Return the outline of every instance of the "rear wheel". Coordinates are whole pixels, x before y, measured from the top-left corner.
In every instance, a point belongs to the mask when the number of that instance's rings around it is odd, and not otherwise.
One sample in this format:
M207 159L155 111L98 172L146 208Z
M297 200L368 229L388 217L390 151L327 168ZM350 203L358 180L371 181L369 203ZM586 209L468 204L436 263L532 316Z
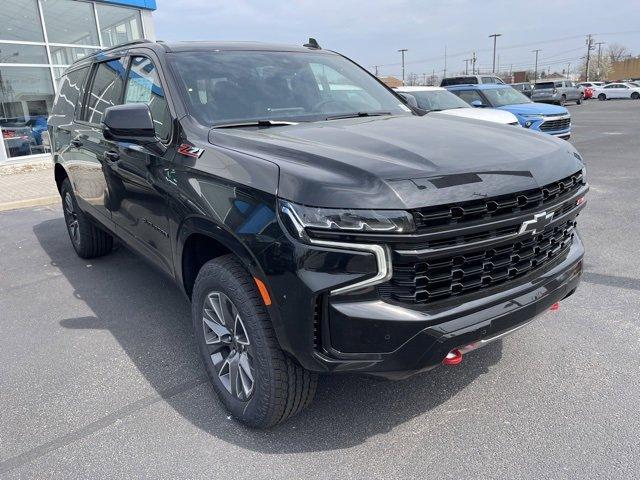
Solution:
M562 95L557 105L564 106L566 102L566 96L564 95Z
M636 92L634 92L631 94L631 98L635 100L636 100L640 98L640 93Z
M583 96L581 95L580 95L576 102L577 105L580 105L581 104L583 100Z
M67 177L62 183L60 191L65 221L71 242L78 256L87 259L102 256L110 252L113 247L113 237L96 226L78 206L70 181Z
M601 102L602 101L606 100L606 95L604 93L600 93L598 96L598 98Z
M192 312L194 329L199 349L209 377L218 396L227 409L236 419L251 427L267 428L283 421L299 412L313 400L318 377L303 368L281 350L263 302L252 277L232 255L226 255L210 261L203 266L196 279L192 301Z

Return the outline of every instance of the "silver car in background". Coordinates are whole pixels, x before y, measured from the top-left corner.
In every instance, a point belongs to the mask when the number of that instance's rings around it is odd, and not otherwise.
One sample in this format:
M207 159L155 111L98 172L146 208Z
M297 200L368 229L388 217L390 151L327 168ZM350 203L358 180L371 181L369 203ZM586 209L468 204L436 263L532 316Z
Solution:
M554 81L540 81L536 82L530 98L535 102L539 102L554 103L562 106L567 102L574 102L577 104L581 104L584 97L584 92L575 82L567 80L558 80Z

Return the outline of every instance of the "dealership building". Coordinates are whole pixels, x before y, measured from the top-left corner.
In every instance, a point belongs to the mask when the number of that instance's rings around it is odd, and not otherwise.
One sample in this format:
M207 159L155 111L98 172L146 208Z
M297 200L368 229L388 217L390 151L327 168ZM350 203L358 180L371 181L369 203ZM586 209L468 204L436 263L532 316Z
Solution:
M49 155L45 132L49 115L58 85L58 81L66 67L75 61L96 51L139 38L155 39L152 13L156 7L155 0L119 0L101 1L71 0L0 0L0 129L2 136L0 143L0 165L12 162L34 160Z

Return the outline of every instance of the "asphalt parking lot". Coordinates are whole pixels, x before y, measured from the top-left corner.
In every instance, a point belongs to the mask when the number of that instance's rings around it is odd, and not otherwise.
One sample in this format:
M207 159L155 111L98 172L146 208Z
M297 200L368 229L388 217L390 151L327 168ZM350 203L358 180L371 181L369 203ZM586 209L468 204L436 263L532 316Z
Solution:
M72 250L58 206L0 213L0 478L14 478L530 478L633 478L640 469L640 264L639 254L640 101L589 101L580 106L568 106L573 116L573 142L586 160L591 188L588 207L578 220L587 251L584 280L576 294L562 303L560 311L547 313L515 334L467 356L459 367L443 367L398 383L357 376L322 377L314 405L297 417L269 432L250 431L226 417L207 382L192 337L188 303L173 285L123 247L106 257L88 262L78 258Z

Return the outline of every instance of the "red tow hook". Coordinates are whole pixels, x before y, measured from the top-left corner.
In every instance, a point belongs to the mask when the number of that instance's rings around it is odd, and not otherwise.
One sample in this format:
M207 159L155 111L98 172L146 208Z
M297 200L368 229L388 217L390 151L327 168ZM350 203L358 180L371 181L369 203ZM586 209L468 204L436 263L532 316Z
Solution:
M558 311L560 307L560 302L555 302L555 303L551 305L550 310L553 311Z
M458 349L454 349L448 353L444 360L442 361L443 365L457 365L461 363L463 358L463 354Z

